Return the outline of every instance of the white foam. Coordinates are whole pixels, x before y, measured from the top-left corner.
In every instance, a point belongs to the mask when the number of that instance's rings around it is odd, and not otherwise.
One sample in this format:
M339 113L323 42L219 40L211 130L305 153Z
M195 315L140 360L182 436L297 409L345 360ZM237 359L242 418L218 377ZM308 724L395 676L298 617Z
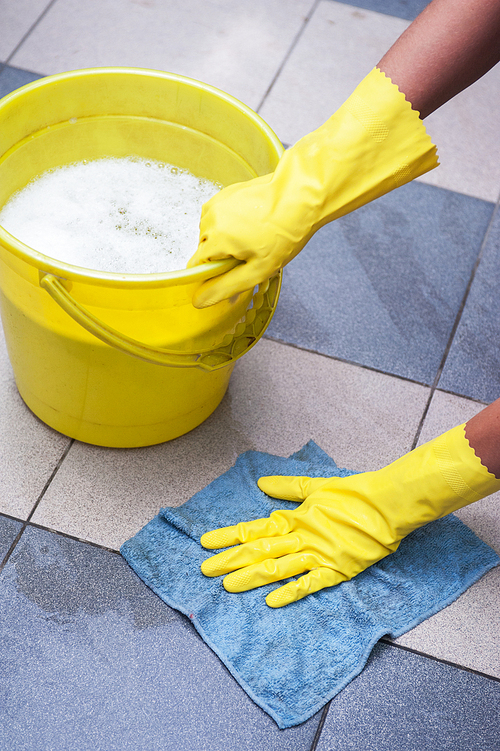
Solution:
M15 237L36 250L55 259L90 269L122 273L157 273L185 268L186 263L197 249L201 206L222 187L168 164L136 158L107 158L64 166L45 173L14 195L0 212L0 224Z

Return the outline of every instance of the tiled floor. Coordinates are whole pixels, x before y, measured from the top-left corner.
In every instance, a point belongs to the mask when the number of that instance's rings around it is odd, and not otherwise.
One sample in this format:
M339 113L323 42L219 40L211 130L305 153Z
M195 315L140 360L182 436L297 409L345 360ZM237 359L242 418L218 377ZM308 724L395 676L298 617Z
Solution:
M379 643L364 671L319 714L301 726L283 731L249 699L183 616L165 606L135 577L116 551L163 506L180 504L232 465L237 455L250 448L287 456L312 438L342 466L358 470L379 468L420 443L463 421L500 395L500 369L497 288L500 264L498 124L500 112L500 71L499 67L428 119L428 129L438 143L442 164L434 173L323 229L287 269L280 305L265 339L238 363L222 405L200 428L175 441L148 449L110 450L74 442L50 430L27 410L17 392L2 339L0 354L0 597L1 627L0 750L19 751L187 749L297 751L367 750L500 751L500 568L493 569L456 602L396 641ZM425 4L425 0L360 0L349 5L328 0L163 0L51 0L0 0L0 91L2 95L40 76L81 67L120 65L160 68L200 79L228 91L259 111L288 145L328 117ZM500 498L493 496L458 513L478 535L500 553Z

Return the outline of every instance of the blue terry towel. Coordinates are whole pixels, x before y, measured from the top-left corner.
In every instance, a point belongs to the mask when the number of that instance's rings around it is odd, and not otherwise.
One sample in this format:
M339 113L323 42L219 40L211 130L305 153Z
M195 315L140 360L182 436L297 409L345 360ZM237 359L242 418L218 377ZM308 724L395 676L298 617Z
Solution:
M277 610L265 605L265 597L278 583L244 593L231 595L223 589L222 578L206 578L200 571L201 562L215 552L204 550L198 542L205 531L269 515L276 508L296 508L296 504L269 498L257 488L256 481L262 475L347 476L354 473L340 468L312 441L289 459L252 451L242 454L233 467L179 508L166 508L121 548L121 553L142 580L167 604L187 615L208 645L212 648L250 697L284 728L305 722L361 672L375 643L384 635L400 636L456 599L468 587L500 562L499 556L453 515L428 524L404 539L396 552L349 581Z

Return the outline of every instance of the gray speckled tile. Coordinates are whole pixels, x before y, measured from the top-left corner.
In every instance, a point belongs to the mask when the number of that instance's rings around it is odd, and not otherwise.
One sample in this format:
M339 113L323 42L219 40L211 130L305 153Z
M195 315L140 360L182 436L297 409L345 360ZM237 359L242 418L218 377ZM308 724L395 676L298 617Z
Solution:
M406 634L396 640L400 644L467 667L500 678L500 566L489 572L465 592L459 599ZM482 405L459 397L437 391L434 396L422 430L419 443L424 443L457 425L467 421L481 409ZM458 511L456 515L490 546L500 553L500 493L496 493Z
M215 413L201 427L174 441L147 449L112 450L75 443L32 518L35 523L116 549L154 517L162 506L181 504L228 469L243 450L254 449L287 457L312 439L333 457L338 465L360 470L380 467L409 450L428 397L428 389L424 387L269 341L262 341L239 362L232 377L227 395Z
M0 473L0 512L23 519L27 518L44 486L68 445L70 439L61 435L45 425L31 413L22 401L16 388L5 345L2 329L0 325L0 465L3 469Z
M439 384L439 388L486 402L491 402L500 396L500 349L498 344L500 337L500 321L498 313L498 289L500 281L500 211L497 210L489 231L482 258L477 271L453 342Z
M316 751L429 751L498 751L500 724L500 683L384 644L378 644L374 650L364 671L332 701Z
M2 686L0 708L0 746L11 751L62 751L129 750L204 751L223 749L282 751L309 751L320 716L298 727L282 731L247 696L185 618L165 605L143 585L119 556L42 530L27 528L0 577Z
M18 521L0 515L0 565L22 527L22 523Z
M41 77L39 74L9 66L5 66L0 73L0 98L22 86L35 80Z
M257 107L300 28L311 5L310 0L257 0L249 4L244 0L220 0L208 3L203 0L165 0L158 2L137 0L58 0L30 35L12 59L11 64L27 69L42 70L47 74L82 68L118 65L165 70L202 80L238 97L253 107Z
M429 384L433 382L439 366L493 210L492 204L451 192L416 183L412 183L321 229L285 270L284 285L277 311L267 333L276 339Z

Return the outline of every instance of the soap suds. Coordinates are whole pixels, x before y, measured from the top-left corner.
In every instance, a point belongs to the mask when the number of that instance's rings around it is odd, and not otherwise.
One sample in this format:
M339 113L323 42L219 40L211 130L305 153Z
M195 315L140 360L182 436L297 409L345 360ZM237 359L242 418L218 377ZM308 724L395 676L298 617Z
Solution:
M171 165L138 158L108 158L68 165L46 172L13 196L0 212L0 224L19 240L36 250L55 259L84 268L119 273L158 273L185 268L187 262L197 249L201 208L222 186Z

